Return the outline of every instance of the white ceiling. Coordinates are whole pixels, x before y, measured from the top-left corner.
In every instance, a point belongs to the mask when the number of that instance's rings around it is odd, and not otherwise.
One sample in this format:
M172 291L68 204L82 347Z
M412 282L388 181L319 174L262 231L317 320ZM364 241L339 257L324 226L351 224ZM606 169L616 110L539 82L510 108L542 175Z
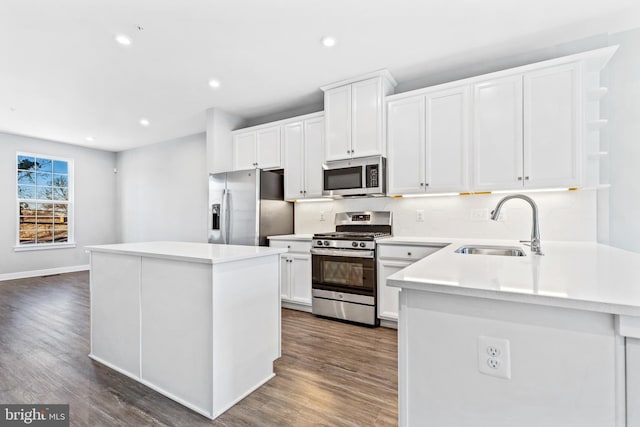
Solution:
M415 79L444 66L456 66L467 54L483 52L485 57L501 57L594 35L640 26L640 2L636 0L398 0L227 0L0 0L0 131L19 134L116 151L201 132L205 129L204 111L213 106L250 119L322 101L321 85L387 67L399 82ZM128 48L114 43L114 35L124 32L134 40ZM325 34L337 38L336 46L328 50L318 42ZM221 87L215 91L207 86L210 78L220 79ZM151 120L151 126L144 128L137 123L142 116ZM84 139L91 134L93 143Z

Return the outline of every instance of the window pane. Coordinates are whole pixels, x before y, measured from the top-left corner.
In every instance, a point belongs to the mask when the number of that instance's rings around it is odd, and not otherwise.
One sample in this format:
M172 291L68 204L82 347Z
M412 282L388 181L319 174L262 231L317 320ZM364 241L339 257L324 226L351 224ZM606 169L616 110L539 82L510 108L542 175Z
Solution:
M40 172L52 172L52 164L53 164L52 160L44 158L36 158L36 169Z
M34 216L35 218L37 208L35 203L24 202L20 202L19 205L19 212L20 216Z
M37 215L39 219L42 217L52 217L53 215L53 204L49 203L38 203L37 206Z
M67 224L68 220L68 206L64 204L55 204L54 207L54 222L57 224L63 224L61 223Z
M68 187L68 175L54 174L53 177L53 186L60 187Z
M68 189L66 188L53 187L53 199L56 200L68 200Z
M35 223L21 223L19 233L20 244L32 244L36 242L35 240L36 234L36 228Z
M34 171L35 169L35 158L33 157L19 155L17 159L17 167L18 169Z
M38 186L37 189L37 199L50 200L53 198L53 194L52 187L48 187Z
M68 163L65 161L54 161L53 164L53 172L59 174L68 174Z
M38 172L36 175L36 183L39 185L46 185L51 186L52 184L52 179L53 175L50 173Z
M37 230L37 243L53 243L53 228L52 224L42 224L38 219Z
M68 240L68 227L65 223L65 225L61 225L55 224L54 227L54 241L57 242L67 242Z
M36 186L26 185L19 185L18 188L18 198L23 199L31 199L35 198L36 193L35 190Z
M35 172L31 171L18 171L18 183L21 184L35 184Z

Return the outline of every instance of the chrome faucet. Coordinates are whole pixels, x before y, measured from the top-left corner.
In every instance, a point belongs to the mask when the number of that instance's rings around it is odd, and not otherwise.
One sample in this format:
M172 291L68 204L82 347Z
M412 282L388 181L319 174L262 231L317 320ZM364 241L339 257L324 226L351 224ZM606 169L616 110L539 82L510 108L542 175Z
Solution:
M505 202L511 199L521 199L529 203L532 209L532 221L533 219L531 238L530 244L532 253L539 255L543 255L541 248L538 215L538 209L536 203L528 196L521 194L513 194L505 197L499 201L495 209L491 213L491 220L497 221L500 215L500 210Z

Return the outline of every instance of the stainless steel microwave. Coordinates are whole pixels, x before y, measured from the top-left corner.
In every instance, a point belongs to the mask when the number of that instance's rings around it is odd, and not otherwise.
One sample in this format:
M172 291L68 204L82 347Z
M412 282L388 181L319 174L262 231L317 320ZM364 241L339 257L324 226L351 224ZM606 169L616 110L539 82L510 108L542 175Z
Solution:
M386 193L386 180L385 173L386 159L381 156L370 157L336 161L328 162L323 165L323 195L328 196L364 196L368 195L379 196L384 196Z

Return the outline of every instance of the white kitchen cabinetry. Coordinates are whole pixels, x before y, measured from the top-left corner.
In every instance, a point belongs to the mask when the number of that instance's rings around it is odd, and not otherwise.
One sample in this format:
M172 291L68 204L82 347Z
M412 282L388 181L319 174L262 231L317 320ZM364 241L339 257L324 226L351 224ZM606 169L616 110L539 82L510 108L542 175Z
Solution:
M310 252L311 246L311 241L289 240L278 240L270 239L270 247L287 248L289 252L280 256L281 266L280 280L281 286L281 299L283 307L311 312L311 256Z
M285 200L322 197L322 166L324 155L324 120L321 115L315 117L290 123L283 127L285 181Z
M391 287L387 286L386 281L387 277L407 267L417 261L441 249L442 245L437 246L424 244L425 245L392 245L378 244L377 266L378 276L378 317L383 320L396 322L398 318L399 300L399 288ZM385 326L390 326L393 324L389 324Z
M459 192L468 190L468 86L462 86L388 102L388 152L389 194L408 194L436 192Z
M523 171L522 122L522 75L516 75L489 80L473 85L473 130L474 190L502 190L522 188Z
M386 154L384 134L384 97L393 92L396 82L387 71L383 71L359 78L348 80L323 87L325 94L326 161L338 160Z
M473 130L474 152L474 189L479 190L501 190L525 188L572 187L580 184L580 164L581 152L578 142L580 125L578 79L578 64L573 63L490 80L474 84L474 109Z
M277 125L253 130L241 130L233 133L233 164L234 170L240 170L256 168L265 169L276 169L282 167L282 155L281 151L280 130L281 126Z

